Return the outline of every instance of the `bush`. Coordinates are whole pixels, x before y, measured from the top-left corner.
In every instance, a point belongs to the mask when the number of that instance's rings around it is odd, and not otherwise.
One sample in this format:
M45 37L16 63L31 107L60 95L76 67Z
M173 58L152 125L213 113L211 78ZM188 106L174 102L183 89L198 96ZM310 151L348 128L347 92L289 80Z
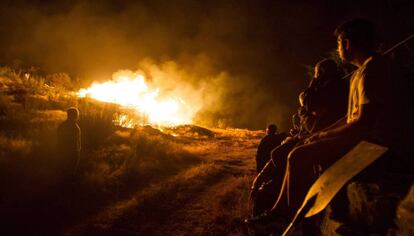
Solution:
M2 162L6 162L10 159L21 158L28 156L31 150L32 146L32 141L26 139L20 138L9 138L2 134L0 134L0 161Z

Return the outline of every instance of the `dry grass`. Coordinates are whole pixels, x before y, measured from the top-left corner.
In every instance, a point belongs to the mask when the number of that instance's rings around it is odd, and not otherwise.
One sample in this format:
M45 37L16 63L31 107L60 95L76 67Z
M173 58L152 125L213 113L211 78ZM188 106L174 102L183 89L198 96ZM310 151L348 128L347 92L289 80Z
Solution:
M251 165L250 156L255 149L249 148L244 148L240 150L236 147L229 153L222 153L228 143L222 143L217 138L207 141L202 139L198 141L196 139L190 146L195 146L194 150L202 150L199 146L206 146L215 148L203 156L206 163L189 168L184 168L178 174L163 180L159 178L152 184L137 191L133 196L113 205L91 219L82 223L69 232L68 235L128 235L132 234L143 235L165 235L167 231L169 235L243 235L241 222L248 214L248 191L254 169L244 165ZM258 142L258 138L254 138L250 135L242 135L245 142L250 143ZM116 133L121 137L130 138L131 134L124 131L120 131ZM166 134L160 134L146 141L156 140ZM181 140L173 139L175 143L181 145ZM225 130L220 132L229 137ZM168 135L163 141L171 139ZM238 130L237 135L244 131ZM249 159L244 163L245 158ZM185 149L189 149L189 144Z
M28 156L31 150L32 146L32 141L26 139L18 138L10 138L3 136L5 135L0 135L0 159L2 163L9 161L9 159L14 158L22 158Z
M239 177L232 177L220 188L220 192L216 195L216 200L211 201L213 210L211 216L213 219L211 229L215 230L211 232L203 232L199 235L203 235L208 233L212 235L241 235L243 234L242 230L241 225L243 218L249 215L248 200L248 191L250 184L251 180L251 176L243 176Z
M156 129L149 127L138 127L134 129L127 129L114 126L113 121L115 117L123 112L117 105L97 102L89 99L77 99L66 89L71 87L70 79L64 75L57 75L45 77L34 75L27 78L20 72L0 67L0 178L7 181L0 182L1 209L3 213L0 219L5 226L2 230L8 233L25 235L30 234L48 235L60 234L72 225L82 222L88 222L89 217L94 215L95 225L89 233L95 233L108 228L126 227L135 232L154 232L160 223L168 220L167 216L173 214L183 205L196 201L203 201L210 205L208 227L202 228L200 232L216 225L217 233L238 234L237 223L245 212L246 193L249 180L246 175L234 176L243 167L237 166L238 156L245 156L255 146L261 133L238 129L210 130L196 126L184 126L172 128ZM74 185L63 181L62 171L64 167L56 149L56 128L65 118L64 109L70 106L77 106L81 111L80 124L82 131L82 149L80 166ZM143 222L139 227L128 219L133 219ZM233 152L233 160L227 161L229 152ZM222 164L213 160L225 160ZM232 163L236 163L236 169L232 168ZM102 211L105 206L108 210ZM60 84L59 78L63 78Z
M89 221L79 225L66 234L69 235L97 235L108 234L107 230L119 227L134 232L139 235L144 235L157 229L163 221L165 221L170 214L196 196L202 188L212 182L220 180L216 177L222 175L223 171L220 167L210 163L211 164L203 164L188 169L169 179L155 183L135 193L133 197L127 200L119 202L97 215ZM132 223L129 219L134 219ZM138 221L139 224L133 223Z

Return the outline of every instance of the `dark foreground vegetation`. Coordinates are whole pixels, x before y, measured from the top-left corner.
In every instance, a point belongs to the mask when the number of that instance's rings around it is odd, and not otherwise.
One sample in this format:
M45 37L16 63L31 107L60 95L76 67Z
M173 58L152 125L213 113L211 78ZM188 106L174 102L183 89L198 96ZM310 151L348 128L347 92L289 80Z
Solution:
M134 132L115 127L113 123L114 115L119 109L116 105L99 103L94 101L80 100L70 93L65 84L57 84L53 82L66 79L66 75L54 75L59 78L43 77L14 71L8 68L1 68L0 74L1 90L0 146L1 176L1 212L2 230L14 235L22 233L29 234L57 233L72 222L76 221L107 203L128 194L131 183L134 183L134 190L156 178L162 178L198 161L195 155L186 150L170 135L155 135L150 128ZM75 180L63 183L66 176L62 176L63 162L56 149L56 126L65 119L65 109L71 106L77 106L81 111L80 127L82 127L83 141L82 159Z
M1 235L164 235L165 231L186 234L190 232L204 236L208 231L217 234L241 234L240 221L247 215L248 191L253 170L253 152L260 133L240 130L212 130L190 125L159 129L147 126L129 129L118 126L117 118L126 112L116 105L78 98L72 92L75 87L67 75L42 76L2 67L0 71L0 207ZM66 118L65 109L72 106L78 107L80 111L80 126L82 130L82 144L81 159L75 178L68 181L64 175L63 161L57 150L56 131L58 124Z

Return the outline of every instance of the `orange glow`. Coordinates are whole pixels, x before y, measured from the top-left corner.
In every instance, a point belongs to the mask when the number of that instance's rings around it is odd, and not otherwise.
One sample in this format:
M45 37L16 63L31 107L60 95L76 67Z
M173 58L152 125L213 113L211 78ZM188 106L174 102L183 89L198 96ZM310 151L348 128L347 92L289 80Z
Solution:
M80 97L89 97L100 101L114 103L121 105L121 106L134 109L138 115L144 114L150 124L170 126L170 125L191 124L194 116L197 111L196 104L187 104L183 98L186 95L178 96L160 97L160 88L150 88L145 79L144 75L135 73L130 71L121 71L113 74L113 80L101 83L94 83L88 88L79 90L77 94ZM127 126L131 126L130 122Z

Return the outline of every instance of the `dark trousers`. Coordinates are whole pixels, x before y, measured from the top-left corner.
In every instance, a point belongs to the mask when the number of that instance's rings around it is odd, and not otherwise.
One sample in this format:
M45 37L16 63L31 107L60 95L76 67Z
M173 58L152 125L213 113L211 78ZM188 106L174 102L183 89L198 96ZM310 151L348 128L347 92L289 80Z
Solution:
M265 211L271 209L278 197L281 190L284 179L287 163L288 155L292 150L299 142L297 139L292 139L281 145L275 148L271 153L271 159L269 164L264 167L263 172L265 173L260 173L260 175L264 175L263 179L269 179L271 180L261 184L261 187L256 198L254 202L253 209L253 216L259 215ZM269 177L267 176L272 175Z
M318 177L320 173L342 157L362 140L359 138L343 136L334 138L320 140L307 144L300 145L296 147L289 153L286 170L279 196L273 209L279 211L290 219L292 219L301 205L309 189Z

